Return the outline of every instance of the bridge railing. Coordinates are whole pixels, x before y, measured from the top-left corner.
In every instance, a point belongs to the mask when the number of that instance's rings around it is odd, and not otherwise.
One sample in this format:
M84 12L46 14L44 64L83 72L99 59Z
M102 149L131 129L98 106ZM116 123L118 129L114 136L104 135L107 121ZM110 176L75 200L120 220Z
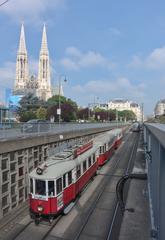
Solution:
M3 124L0 129L0 139L5 138L10 138L27 136L44 134L47 133L51 133L53 134L70 131L77 131L83 129L88 129L100 127L114 127L114 126L118 127L126 125L128 125L128 123L122 122L117 122L119 123L114 122L96 123L65 123L61 122L60 124L56 123L13 123L9 125L10 124Z
M151 226L151 237L154 239L164 240L165 238L165 182L165 124L145 124L144 127L144 135L145 151L146 159L148 170L148 184L149 194L150 206Z

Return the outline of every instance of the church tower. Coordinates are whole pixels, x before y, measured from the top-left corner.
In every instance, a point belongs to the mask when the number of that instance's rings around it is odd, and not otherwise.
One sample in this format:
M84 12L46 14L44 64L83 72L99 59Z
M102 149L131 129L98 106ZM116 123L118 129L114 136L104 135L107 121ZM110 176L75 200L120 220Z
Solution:
M17 54L16 69L16 76L14 89L14 93L17 94L24 94L26 90L26 85L29 79L28 62L27 52L26 48L25 37L24 29L24 25L22 24L21 28L21 32L20 37L19 46Z
M41 47L39 60L39 64L38 81L38 85L37 96L42 99L45 100L46 100L51 97L52 97L51 83L50 80L50 71L49 54L47 40L46 30L45 23L43 29L43 30Z

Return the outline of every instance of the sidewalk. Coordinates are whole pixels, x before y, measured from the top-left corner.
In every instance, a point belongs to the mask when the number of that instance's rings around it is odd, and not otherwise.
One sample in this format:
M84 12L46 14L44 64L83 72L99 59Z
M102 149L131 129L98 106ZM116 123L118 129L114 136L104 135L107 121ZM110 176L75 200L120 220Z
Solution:
M125 211L123 219L121 226L119 237L118 239L121 240L149 240L150 238L150 221L149 204L147 186L147 180L144 180L132 179L130 183L130 187L129 189L128 196L126 204L126 208L133 208L135 212L131 212ZM133 173L145 173L145 160L143 147L143 143L142 134L141 134L138 148L136 156L135 164L133 169Z

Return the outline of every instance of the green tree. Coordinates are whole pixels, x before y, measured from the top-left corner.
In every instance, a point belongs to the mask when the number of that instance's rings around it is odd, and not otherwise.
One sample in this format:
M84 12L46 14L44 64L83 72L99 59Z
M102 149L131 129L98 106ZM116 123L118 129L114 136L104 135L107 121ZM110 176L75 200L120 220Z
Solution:
M47 110L45 108L41 107L37 109L36 114L37 118L40 119L41 119L45 120L47 116Z
M20 121L22 122L26 122L32 119L36 119L36 113L34 111L30 110L29 111L25 111L20 113Z
M118 111L118 116L119 120L121 117L123 121L124 120L126 119L127 121L130 120L136 120L136 116L134 112L130 110L125 110L121 111Z
M47 100L47 102L48 106L57 105L59 104L59 95L55 95L53 96ZM62 104L66 102L67 100L64 96L60 96L60 103Z

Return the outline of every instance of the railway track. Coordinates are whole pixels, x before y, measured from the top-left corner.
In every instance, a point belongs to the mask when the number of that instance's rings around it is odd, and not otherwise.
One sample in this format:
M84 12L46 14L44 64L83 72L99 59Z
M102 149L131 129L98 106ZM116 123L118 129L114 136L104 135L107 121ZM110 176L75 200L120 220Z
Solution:
M133 139L130 137L129 139L130 133L124 137L124 141L127 142L127 146L124 147L124 146L115 153L113 161L110 161L110 167L109 171L105 174L101 169L98 175L102 176L103 174L104 178L102 182L101 182L97 192L97 194L92 202L92 206L88 210L88 214L84 217L83 215L83 220L81 223L81 227L72 234L72 236L67 239L72 239L75 240L80 239L81 236L85 234L85 230L88 225L89 221L91 221L92 215L97 207L101 198L110 182L112 183L121 177L127 171L133 166L132 158L133 158L137 143L138 139L137 134L133 134ZM25 225L14 235L10 239L14 240L25 239L23 240L29 239L29 234L33 236L34 239L39 240L43 240L48 239L49 235L59 222L62 217L63 216L59 216L59 217L55 219L51 225L39 223L41 224L37 226L33 223L35 222L30 221ZM111 214L111 228L106 231L106 235L105 239L109 239L113 240L112 236L114 233L114 229L116 222L117 215L119 211L119 208L116 201L115 192L112 193L114 199L113 202L115 206L113 210L113 214ZM124 160L121 161L121 156L122 155ZM64 235L64 239L68 238ZM126 168L125 165L130 166ZM131 156L129 159L129 155ZM129 142L129 148L128 146ZM106 166L109 164L105 165ZM110 226L110 221L109 224Z
M31 220L18 231L15 235L10 238L12 240L30 240L32 235L32 239L39 240L45 240L49 234L56 225L60 220L62 217L62 215L59 215L51 224L51 225L48 223L40 223L40 224L36 226L34 222L34 221Z
M107 177L106 178L101 189L99 194L93 203L84 221L79 230L73 239L77 240L86 236L86 237L90 237L90 233L87 233L89 228L88 224L91 220L91 217L92 219L94 214L93 214L97 207L101 198L104 193L108 183L110 182L112 178L118 178L118 179L127 173L131 170L134 162L134 157L136 152L138 140L139 138L136 134L135 137L131 146L130 150L127 149L127 156L129 152L130 158L126 157L125 163L126 161L128 165L127 166L125 170L122 166L119 165L125 165L126 164L122 162L122 164L121 163L121 158L120 158L116 161L108 174L103 174ZM114 200L115 206L113 210L113 214L111 214L111 219L109 223L110 227L110 228L104 237L104 239L110 240L117 239L117 233L115 232L119 232L119 226L121 223L121 214L118 203L115 196L114 195ZM119 175L115 174L115 172L118 168L118 171L120 167L123 171L120 172L121 175ZM121 156L124 156L125 148L120 152ZM118 227L116 228L117 223ZM92 233L91 236L92 238ZM98 238L99 240L99 235Z

